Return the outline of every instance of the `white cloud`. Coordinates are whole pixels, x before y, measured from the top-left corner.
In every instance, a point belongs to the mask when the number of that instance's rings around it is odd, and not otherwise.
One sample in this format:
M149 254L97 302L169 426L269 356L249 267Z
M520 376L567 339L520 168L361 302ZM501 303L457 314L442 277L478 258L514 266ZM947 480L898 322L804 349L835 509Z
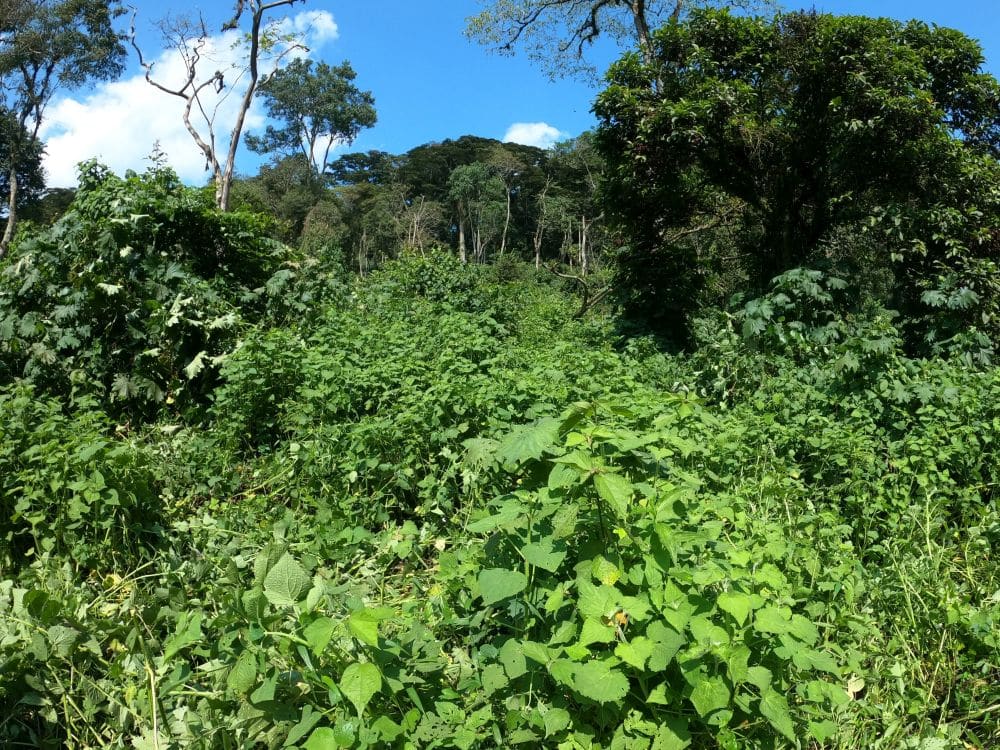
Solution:
M76 163L94 157L118 174L130 169L143 170L157 141L167 157L167 161L185 181L200 183L206 181L205 158L185 128L182 119L184 101L156 89L146 82L142 74L99 86L89 93L78 97L64 97L54 102L47 111L41 135L46 144L45 167L49 186L68 186L76 184ZM243 94L239 73L239 32L231 31L210 38L203 51L204 67L198 72L209 75L217 69L224 72L226 85L221 94L202 97L209 114L216 109L217 141L225 145ZM311 52L338 37L338 29L331 13L311 10L280 22L279 30L297 34ZM154 59L153 78L171 88L184 80L185 68L178 50L166 50ZM263 109L256 102L248 113L243 133L264 125ZM307 55L306 51L294 50L292 56ZM269 68L262 64L262 73Z
M515 123L510 126L503 138L503 142L511 142L546 149L551 148L555 143L568 137L567 134L544 122L535 123Z

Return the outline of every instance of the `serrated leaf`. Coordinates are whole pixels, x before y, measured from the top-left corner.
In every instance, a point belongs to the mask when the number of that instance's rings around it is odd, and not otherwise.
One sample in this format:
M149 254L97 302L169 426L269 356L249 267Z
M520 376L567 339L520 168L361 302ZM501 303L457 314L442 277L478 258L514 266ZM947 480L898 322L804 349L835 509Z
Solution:
M290 553L285 553L275 564L267 574L263 582L264 594L273 605L289 607L294 605L298 602L301 595L310 582L309 578L305 571L295 558Z
M527 669L525 656L521 645L514 639L508 639L501 648L498 657L506 672L507 676L511 679L515 679L526 673Z
M545 539L538 542L528 544L521 548L521 554L528 563L549 572L556 572L568 553L564 550L556 550L551 539Z
M715 712L729 707L731 699L731 693L725 682L720 677L712 677L699 682L693 689L690 698L691 702L695 709L701 717L706 718Z
M244 650L230 670L227 680L227 685L234 693L242 695L249 691L256 681L257 673L257 658L251 650Z
M691 734L689 730L687 720L681 717L665 717L652 743L651 750L683 750L691 745Z
M646 662L652 654L654 649L654 642L643 636L639 636L628 642L618 644L615 650L615 655L623 661L639 670L644 670Z
M752 610L752 598L748 595L740 592L732 591L727 591L720 594L717 600L717 604L720 609L733 617L737 624L741 626L745 624Z
M759 710L774 728L793 743L796 739L794 725L789 710L787 699L772 689L763 693L760 702Z
M204 370L205 366L206 351L200 351L195 356L183 370L184 373L188 380L193 380L198 374Z
M630 501L633 493L633 487L627 478L619 474L607 473L599 473L594 475L594 484L599 496L611 506L617 516L623 520L627 519Z
M618 607L621 594L613 587L606 585L597 586L585 579L579 582L577 608L584 617L599 619L615 611Z
M175 655L185 648L199 641L202 636L201 626L202 614L199 610L195 612L182 612L179 617L175 633L165 641L163 659L166 663Z
M76 629L59 625L55 625L47 629L47 634L50 646L53 653L62 658L68 657L72 651L80 634Z
M621 572L618 566L606 559L603 555L600 555L593 560L591 571L593 577L605 585L612 586L620 580L621 576Z
M594 643L612 643L616 638L615 629L613 625L606 624L602 621L594 618L586 618L582 627L579 640L579 645L584 646L588 646Z
M629 682L626 676L620 672L612 669L603 661L591 661L577 666L573 673L573 687L576 692L585 697L600 703L606 703L620 701L629 693Z
M546 451L553 447L559 437L559 421L553 418L546 418L531 425L527 425L514 428L501 442L497 452L497 457L505 464L519 464L531 459L540 459Z
M489 664L482 670L481 680L484 696L488 697L505 686L509 683L509 679L503 667L498 664Z
M653 621L647 628L646 635L653 643L653 649L649 658L649 670L656 672L663 671L681 648L687 643L687 637L659 621Z
M523 573L500 568L482 570L478 577L479 590L483 600L483 604L487 606L496 603L519 593L527 588L527 578Z
M356 708L359 716L361 716L373 696L381 690L382 682L381 674L376 666L370 663L353 663L345 669L339 682L339 687L342 693Z
M759 632L773 634L777 634L788 633L791 628L791 610L786 607L767 606L757 611L754 618L754 628Z
M545 730L545 738L549 737L567 728L571 722L571 716L567 710L560 708L550 708L542 717Z

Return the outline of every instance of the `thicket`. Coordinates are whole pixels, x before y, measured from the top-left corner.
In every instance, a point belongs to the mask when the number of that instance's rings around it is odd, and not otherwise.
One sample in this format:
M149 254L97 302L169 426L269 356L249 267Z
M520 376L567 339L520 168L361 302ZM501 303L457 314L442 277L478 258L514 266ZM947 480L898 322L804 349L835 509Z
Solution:
M922 131L961 174L934 205L878 177L864 189L884 207L839 205L814 245L767 257L770 220L707 178L703 137L727 135L730 148L755 128L780 143L788 134L730 110L720 89L749 96L738 62L782 95L791 84L778 57L796 52L794 73L823 70L822 50L857 32L874 59L918 70L941 48L966 65L967 116L995 93L965 39L921 26L798 15L771 24L711 13L658 32L660 62L621 61L600 104L610 171L590 171L597 154L589 137L544 156L475 139L428 145L398 160L380 153L343 157L332 194L284 160L238 188L237 201L271 213L224 212L161 166L120 178L91 162L69 207L51 227L25 225L0 265L0 737L3 747L257 749L547 747L563 749L986 748L1000 744L1000 543L996 467L1000 458L1000 378L993 362L994 167L989 123L959 147L934 122ZM587 247L617 243L614 288L634 316L622 318ZM658 215L658 198L677 181L699 193L694 211ZM672 100L670 74L695 82L712 106ZM855 162L874 136L865 122L843 133ZM894 106L927 114L918 74ZM821 221L810 198L786 229ZM687 353L665 353L663 335L687 342ZM603 206L619 225L594 228ZM628 117L640 89L650 107ZM630 220L624 195L644 200ZM503 182L519 159L522 183ZM849 59L847 77L868 92ZM637 182L644 159L657 168Z

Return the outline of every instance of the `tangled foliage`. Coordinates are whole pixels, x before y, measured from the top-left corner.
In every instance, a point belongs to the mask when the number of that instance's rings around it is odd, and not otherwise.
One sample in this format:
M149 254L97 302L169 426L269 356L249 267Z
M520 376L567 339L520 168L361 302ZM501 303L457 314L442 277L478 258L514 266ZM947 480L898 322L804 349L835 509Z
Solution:
M199 193L182 186L173 172L160 168L121 179L94 163L82 167L79 191L68 213L52 227L19 242L0 274L0 370L6 378L23 376L53 393L67 392L72 384L85 386L108 398L117 410L134 415L151 414L163 401L190 403L202 397L211 386L215 365L231 348L244 321L256 319L265 306L264 286L286 258L285 249L265 237L262 220L252 215L222 213L209 206Z

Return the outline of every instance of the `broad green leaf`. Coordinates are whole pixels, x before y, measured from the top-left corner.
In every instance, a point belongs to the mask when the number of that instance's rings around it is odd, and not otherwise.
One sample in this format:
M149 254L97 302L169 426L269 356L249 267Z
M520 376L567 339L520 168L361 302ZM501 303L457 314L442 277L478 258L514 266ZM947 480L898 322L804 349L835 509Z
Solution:
M551 736L567 728L571 722L571 716L567 710L560 708L549 708L542 717L546 738Z
M805 643L809 645L814 645L819 639L819 633L818 629L814 623L801 615L796 614L792 616L789 631L789 633Z
M751 666L746 671L746 681L758 688L762 693L772 689L773 676L770 670L761 666Z
M305 745L305 750L338 750L341 746L337 740L337 736L333 729L329 727L322 727L313 731Z
M310 579L302 567L291 554L285 553L268 572L263 582L264 594L273 605L289 607L296 604L304 590L310 584Z
M236 694L245 694L255 684L257 676L257 660L255 654L249 650L244 650L240 655L231 669L227 678L227 686Z
M192 380L205 369L205 365L206 351L201 351L194 357L188 365L183 368L183 371L188 380Z
M336 629L336 624L331 618L325 617L319 617L308 625L304 631L303 635L314 655L318 657L323 652L330 641Z
M794 742L796 738L794 726L789 710L787 699L772 689L763 693L760 702L760 711L773 727L789 740Z
M745 624L749 615L752 610L752 600L750 596L744 593L733 591L727 591L720 594L717 600L719 608L733 617L737 624L741 626Z
M688 728L688 721L681 717L665 717L652 743L651 750L683 750L691 745L691 734Z
M600 497L608 503L620 519L625 520L628 516L629 505L633 492L632 484L627 478L619 474L607 473L599 473L594 475L594 485Z
M361 716L373 696L381 690L382 682L381 674L376 666L370 663L352 663L344 671L339 682L339 687L342 693L356 708L359 716Z
M758 632L776 634L788 633L791 628L791 610L786 607L767 606L757 611L754 618L754 627Z
M576 692L585 697L600 703L605 703L621 701L629 692L629 683L627 677L620 672L612 669L604 661L591 661L575 667L573 675L573 686Z
M706 718L715 712L729 707L731 699L731 693L725 682L720 677L713 677L700 681L693 689L690 698L692 705L701 717Z
M500 568L482 570L478 577L479 589L483 600L483 604L488 606L515 595L526 589L528 581L523 573Z
M521 645L514 639L508 639L501 648L499 654L499 660L503 665L507 675L511 679L515 679L524 674L527 670L525 656Z
M489 664L482 670L481 680L484 696L488 697L497 691L509 684L509 680L502 666L498 664Z
M501 442L497 452L497 457L505 464L519 464L531 459L540 459L546 451L553 447L559 437L559 421L553 418L545 418L531 425L527 425L514 428Z
M835 722L827 720L816 722L809 722L808 727L809 734L819 742L824 743L837 735L839 728Z
M60 625L55 625L48 628L47 633L49 643L53 653L62 658L68 657L72 651L80 634L76 629Z
M199 610L194 612L182 612L179 617L175 633L166 640L164 648L163 661L167 662L175 655L185 648L201 640L202 636L201 626L202 614Z
M618 566L606 559L603 555L599 555L592 561L592 573L593 577L605 585L612 586L620 580L621 576L621 572Z
M554 657L554 649L550 649L543 644L532 641L525 641L521 643L524 656L540 664L548 664ZM573 627L570 622L570 627Z
M364 643L373 647L377 647L379 643L379 619L372 616L372 614L367 608L351 613L348 617L346 622L349 632Z
M293 745L308 733L322 717L322 713L315 711L311 705L306 705L299 721L290 729L283 746L287 747Z
M654 621L647 627L646 635L653 643L653 649L649 658L649 670L655 672L663 671L681 648L687 643L687 637L659 621Z
M377 736L383 741L391 743L405 731L401 726L385 715L380 715L371 726L372 730L376 732Z
M579 645L584 646L588 646L594 643L612 643L616 638L616 632L614 626L598 619L588 617L584 621L580 634Z
M277 671L272 669L268 677L249 696L250 702L255 705L268 703L274 700L277 687L278 675Z
M535 543L528 544L521 548L521 554L528 563L534 566L553 573L557 571L567 554L565 550L556 551L551 539L545 539Z
M615 650L615 655L625 662L639 670L644 670L646 662L653 652L655 645L652 641L643 636L639 636L626 643L619 643Z
M578 587L578 594L577 607L580 613L585 617L597 619L608 616L617 610L621 597L621 593L611 586L605 585L597 586L588 580L580 579Z

